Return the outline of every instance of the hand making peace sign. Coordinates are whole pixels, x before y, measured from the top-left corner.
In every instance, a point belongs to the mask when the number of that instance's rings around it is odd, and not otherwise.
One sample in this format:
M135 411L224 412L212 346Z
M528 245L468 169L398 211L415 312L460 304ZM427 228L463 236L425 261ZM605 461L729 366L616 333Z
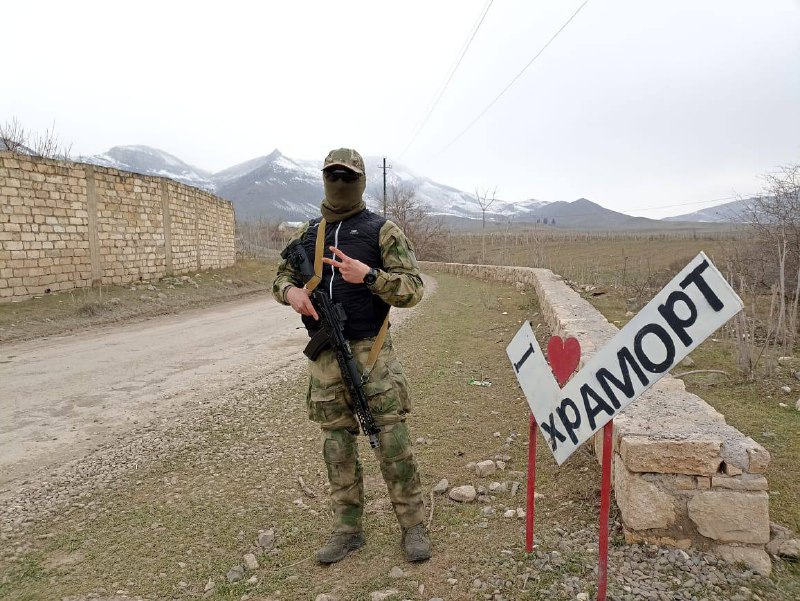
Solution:
M325 263L339 269L344 280L349 283L358 284L363 283L365 275L370 271L370 267L361 261L351 258L334 246L328 247L340 261L325 257L321 260Z

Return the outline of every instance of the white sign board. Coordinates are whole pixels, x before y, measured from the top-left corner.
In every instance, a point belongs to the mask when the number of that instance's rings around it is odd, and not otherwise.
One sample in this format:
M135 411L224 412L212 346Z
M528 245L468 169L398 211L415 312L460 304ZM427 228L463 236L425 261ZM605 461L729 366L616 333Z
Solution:
M507 352L523 391L545 439L560 466L578 447L677 364L701 343L743 308L743 302L702 251L649 303L560 390L550 370L543 367L544 359L527 321L508 346Z

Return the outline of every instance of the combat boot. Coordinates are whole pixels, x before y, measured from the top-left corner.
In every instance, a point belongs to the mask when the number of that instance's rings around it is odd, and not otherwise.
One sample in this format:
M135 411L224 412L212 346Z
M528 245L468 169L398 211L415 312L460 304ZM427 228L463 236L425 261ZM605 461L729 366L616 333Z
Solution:
M425 526L422 523L407 529L404 529L401 541L401 546L403 547L407 561L414 562L426 560L431 557L432 552L430 539L428 538Z
M357 549L364 545L365 541L364 531L352 533L333 533L326 545L316 551L316 557L319 563L330 564L335 563L345 558L349 552Z

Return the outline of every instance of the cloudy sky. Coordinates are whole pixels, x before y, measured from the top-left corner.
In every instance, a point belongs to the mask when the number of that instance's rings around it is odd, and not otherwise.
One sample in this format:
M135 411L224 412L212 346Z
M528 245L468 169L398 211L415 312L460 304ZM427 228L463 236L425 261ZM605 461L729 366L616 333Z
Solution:
M331 147L352 146L364 154L385 155L422 175L467 191L494 186L502 199L573 200L583 196L615 210L651 217L687 212L760 190L759 175L781 164L800 161L800 0L588 0L518 0L461 0L198 2L2 2L5 54L0 85L0 123L15 117L30 130L54 129L76 154L97 154L115 145L146 143L212 172L278 149L291 158L321 159ZM484 12L471 44L423 128L419 129ZM578 14L531 64L533 58L580 7Z

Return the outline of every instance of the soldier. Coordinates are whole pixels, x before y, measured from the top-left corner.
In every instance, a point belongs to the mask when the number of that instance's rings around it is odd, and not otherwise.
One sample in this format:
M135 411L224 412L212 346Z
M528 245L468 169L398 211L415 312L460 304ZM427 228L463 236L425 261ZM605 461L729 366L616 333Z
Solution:
M354 149L332 150L325 159L323 167L324 199L321 206L327 255L323 260L322 278L319 284L337 302L342 303L346 314L345 331L362 374L369 355L391 306L410 307L418 303L423 296L423 285L411 243L396 224L368 210L363 199L366 182L363 158ZM349 393L343 383L338 362L333 351L327 348L315 361L309 361L310 380L306 399L309 418L321 425L324 457L328 472L334 521L333 531L328 543L316 552L317 561L327 564L337 562L365 543L362 522L364 499L362 472L356 438L359 430ZM393 349L391 336L387 333L364 387L374 419L380 430L376 454L402 532L401 545L409 562L431 558L431 546L424 523L424 506L417 466L411 447L411 439L405 419L411 408L406 377ZM299 314L311 337L319 330L318 316L300 279L287 262L282 261L271 291L278 302L289 305ZM315 218L303 226L297 234L309 257L313 257L321 219Z

